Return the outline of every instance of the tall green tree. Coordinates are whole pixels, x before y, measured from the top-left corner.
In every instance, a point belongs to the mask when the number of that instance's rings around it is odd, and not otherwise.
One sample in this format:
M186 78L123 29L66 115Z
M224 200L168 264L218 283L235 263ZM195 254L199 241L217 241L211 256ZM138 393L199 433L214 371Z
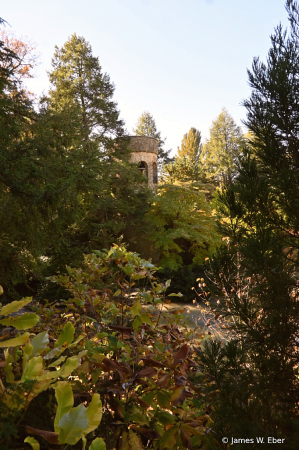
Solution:
M244 142L244 138L240 127L237 126L233 119L224 107L215 121L213 121L210 130L210 137L204 145L202 153L202 163L207 175L210 180L219 184L225 184L231 182L237 172L237 162L238 158L242 153L242 149Z
M73 34L60 50L56 47L52 63L53 70L49 74L51 85L48 97L43 99L43 124L40 130L40 139L47 128L48 147L52 149L50 165L54 171L52 190L60 194L59 206L54 214L53 225L59 230L56 241L49 248L48 254L51 260L51 269L80 260L83 254L95 248L106 247L113 243L126 227L136 220L140 222L140 216L147 207L149 194L145 189L135 189L143 180L137 168L128 163L128 141L124 134L123 122L119 117L117 105L113 99L114 87L107 74L103 74L98 59L93 56L90 44L83 38Z
M0 284L4 287L6 297L16 294L15 286L24 282L30 277L30 273L36 266L35 262L40 250L42 238L38 225L41 218L36 208L36 203L40 191L41 175L38 165L38 158L37 149L30 145L33 123L37 120L31 100L28 96L19 72L22 63L26 63L26 55L21 58L10 45L10 41L5 39L2 33L0 43L0 162L1 166L0 181ZM18 48L23 44L15 38L14 42Z
M216 423L223 434L237 437L267 435L285 439L284 448L296 450L299 444L298 433L299 427L298 410L299 392L298 369L298 345L299 295L298 284L299 262L299 190L299 138L298 134L299 112L299 7L296 1L288 0L286 4L291 25L290 34L279 25L271 37L271 46L266 64L256 58L248 74L252 93L244 103L247 110L246 125L252 133L250 144L241 160L239 174L232 184L219 197L221 211L224 217L222 224L223 233L228 237L228 243L212 261L213 274L219 290L213 294L218 296L219 304L217 314L226 318L231 337L229 344L222 346L216 342L207 347L203 360L207 366L215 388L219 393L216 414Z
M196 128L192 127L184 136L181 143L181 147L177 149L177 154L179 158L185 158L189 160L195 164L199 162L200 156L201 150L202 152L201 133Z
M196 128L191 128L188 133L185 134L182 140L181 148L178 147L177 154L174 161L165 165L163 169L162 181L172 184L178 182L189 182L206 181L206 179L200 158L202 149L201 138L201 134Z
M133 131L137 135L148 136L157 139L158 143L158 164L161 169L162 164L166 164L174 160L169 155L172 150L165 150L164 147L166 138L162 139L161 136L161 132L157 130L155 119L153 117L148 111L144 111L139 118Z
M78 133L82 143L86 148L90 148L92 142L96 142L99 147L107 149L112 143L112 139L123 135L124 131L123 127L124 123L119 117L119 112L117 109L117 105L113 98L115 87L111 82L108 74L103 72L97 57L93 56L90 44L82 37L73 34L61 48L55 47L55 52L52 61L52 69L49 73L51 88L49 94L49 102L50 108L56 111L69 112L73 114L78 120Z

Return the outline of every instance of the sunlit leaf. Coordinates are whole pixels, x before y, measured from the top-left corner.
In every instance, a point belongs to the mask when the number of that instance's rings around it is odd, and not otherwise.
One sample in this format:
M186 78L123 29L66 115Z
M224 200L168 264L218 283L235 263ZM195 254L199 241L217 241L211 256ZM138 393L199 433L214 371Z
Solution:
M32 297L28 297L18 301L14 301L6 305L0 309L0 316L5 316L15 312L17 312L22 308L28 304L32 301Z
M66 443L72 445L76 444L83 435L84 431L87 427L88 423L88 418L86 409L84 405L80 403L80 405L76 407L71 409L68 413L64 414L61 418L58 425L59 429L59 435L58 439L60 444Z
M102 418L102 403L100 399L100 395L96 393L94 393L92 397L92 399L88 407L87 406L88 425L84 433L87 434L96 429L100 423Z
M94 439L89 447L89 450L106 450L106 445L103 439L101 438L98 438Z
M74 402L73 394L71 386L67 381L61 381L55 384L55 396L58 404L55 417L54 424L54 428L57 433L59 432L59 424L60 420L64 415L70 411L73 406Z
M174 406L175 405L182 404L184 401L186 397L186 391L184 386L181 386L174 390L171 396L170 400Z
M38 357L33 357L29 360L26 368L22 375L21 381L29 380L33 380L39 376L43 370L43 360L41 356L36 356Z
M71 322L67 322L64 327L58 339L55 344L55 347L57 347L61 346L65 341L69 346L72 342L74 337L75 331L75 329L72 323Z
M137 300L134 305L130 308L131 312L134 317L138 315L141 311L142 308L140 300Z
M68 358L61 368L60 368L58 372L60 377L66 378L67 377L80 365L81 361L79 357L77 356L73 356L69 358Z
M26 443L30 444L33 450L40 450L40 444L32 437L29 436L25 438L24 443Z
M138 315L135 318L135 319L132 325L135 332L135 333L139 333L138 332L140 328L143 324Z
M33 347L32 353L35 354L39 354L46 348L49 343L49 336L47 331L44 331L35 336L31 341L31 344Z
M36 324L39 320L39 317L34 313L26 313L19 316L11 317L4 319L0 320L0 324L2 325L9 326L13 327L19 330L24 330L32 327L36 325Z
M29 338L30 337L30 333L29 332L25 332L25 333L21 335L14 338L10 339L9 340L0 342L0 348L13 347L19 346L24 344Z

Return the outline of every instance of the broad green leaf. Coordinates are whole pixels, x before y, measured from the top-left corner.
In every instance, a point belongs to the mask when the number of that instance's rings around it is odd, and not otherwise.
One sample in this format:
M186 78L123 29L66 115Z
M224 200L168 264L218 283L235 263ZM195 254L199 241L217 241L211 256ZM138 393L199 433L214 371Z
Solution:
M30 335L30 333L28 332L23 333L23 334L9 340L0 342L0 348L12 347L16 347L22 345L29 339Z
M142 326L142 322L139 317L140 316L136 316L134 321L132 325L133 328L136 334L138 332L140 327Z
M174 424L175 422L175 418L173 415L166 411L160 411L157 415L157 417L159 421L162 425L167 425Z
M162 436L160 442L160 450L167 448L173 449L176 445L178 432L179 428L176 424L175 426L174 426L166 431Z
M33 345L33 349L32 353L35 354L40 354L46 348L49 343L49 336L47 331L44 331L35 336L31 341L32 347Z
M33 380L37 378L41 373L43 370L43 360L41 356L37 356L39 357L32 357L28 362L27 366L22 375L21 381L29 380Z
M149 293L145 292L144 292L140 294L143 298L149 302L152 302L152 297Z
M62 356L60 357L49 365L47 366L48 368L53 367L61 366L59 365L68 357L66 356Z
M5 316L18 311L22 308L28 304L32 301L32 297L27 297L22 300L18 301L14 301L5 306L0 309L0 316Z
M72 408L69 412L62 416L58 425L59 429L59 435L58 439L61 444L66 443L72 445L76 444L81 438L84 434L84 432L88 425L88 418L86 409L84 405L80 404L78 407Z
M102 403L100 399L100 395L96 393L94 393L92 397L92 399L88 407L87 406L88 425L85 431L86 435L97 428L101 421L102 417Z
M2 286L0 284L0 295L2 295L4 291Z
M32 437L28 436L24 441L24 443L26 443L30 444L33 450L40 450L40 444Z
M55 348L45 355L43 358L46 360L54 358L54 357L59 355L65 350L65 346L64 348L61 344L61 346Z
M144 450L141 440L131 429L129 430L130 448L132 450Z
M67 381L60 381L54 386L55 390L55 396L58 404L55 417L54 424L55 433L59 433L59 423L61 418L70 411L73 406L74 402L73 394L71 386Z
M23 350L23 355L25 354L29 357L31 354L32 356L33 347L30 341L26 343L22 350Z
M173 293L166 295L169 297L183 297L183 293L182 295L179 291L179 293Z
M80 365L81 361L80 357L78 355L68 358L66 361L63 365L58 371L59 377L67 378L65 377L67 377Z
M117 290L113 295L115 298L115 296L119 296L121 294L121 290Z
M103 439L101 438L98 438L94 439L89 447L89 450L106 450L106 445Z
M167 392L157 391L157 401L160 407L165 408L170 408L170 398L171 396L169 392Z
M142 400L146 403L150 405L151 405L154 397L155 393L154 391L151 391L149 392L142 397Z
M69 346L72 342L74 337L75 331L75 329L72 323L71 322L67 322L69 323L66 323L59 337L54 346L55 346L55 348L60 346L64 344L65 341Z
M146 415L144 415L140 412L138 412L136 411L130 415L130 421L137 423L140 425L145 425L150 426L149 421Z
M39 320L39 317L34 313L26 313L19 316L6 318L7 319L0 320L0 324L3 325L7 326L11 326L19 330L24 330L32 327L36 325L36 324Z
M130 450L130 448L128 438L128 432L124 431L122 433L122 437L120 441L119 442L119 450Z
M22 350L23 350L22 367L22 373L24 374L27 369L28 365L28 362L32 353L33 347L30 342L28 342L26 343Z
M167 289L169 287L171 283L171 279L170 279L166 281L165 286Z
M185 387L183 386L181 386L179 387L173 391L171 396L170 401L175 405L182 403L184 403L183 402L185 398Z
M130 308L131 312L134 317L138 315L141 311L142 308L140 300L136 300L138 301Z
M152 328L153 324L150 318L147 313L142 313L139 315L139 319L140 319L142 323L145 323L151 326Z

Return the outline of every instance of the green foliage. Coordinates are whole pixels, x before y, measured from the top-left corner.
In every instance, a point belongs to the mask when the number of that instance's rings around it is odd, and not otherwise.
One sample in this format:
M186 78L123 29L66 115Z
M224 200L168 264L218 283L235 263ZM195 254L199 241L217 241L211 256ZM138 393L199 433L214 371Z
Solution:
M152 226L152 233L149 235L155 244L160 250L161 257L159 264L163 267L168 267L176 269L183 264L189 264L193 263L202 264L204 260L218 243L219 237L216 231L212 208L206 197L207 192L204 186L195 183L191 184L176 183L169 185L161 185L158 189L157 196L148 215L148 219Z
M190 161L194 164L199 163L200 156L202 149L201 138L201 134L196 128L192 127L184 136L181 144L181 148L177 148L177 154L179 158L184 158Z
M249 77L252 93L249 99L244 102L247 110L247 125L251 132L250 144L240 163L240 170L235 182L219 196L220 210L224 217L220 226L227 237L226 242L211 261L211 266L219 304L215 314L225 318L231 341L224 347L214 342L206 346L202 359L214 384L212 391L219 393L216 411L216 426L226 435L240 436L251 435L266 435L286 439L285 448L298 449L298 400L299 394L298 371L298 266L299 199L298 195L299 173L298 154L299 142L296 130L299 118L298 103L299 46L298 33L299 12L297 2L291 1L287 2L292 31L289 35L279 25L271 38L272 45L268 55L267 65L255 58Z
M26 344L18 342L9 350L6 337L1 341L4 348L4 358L0 365L1 383L0 387L1 405L5 405L5 411L0 407L0 423L5 426L6 434L1 434L1 446L10 445L12 449L18 441L14 436L19 429L26 429L25 441L38 450L39 443L32 435L51 444L67 444L71 447L95 450L116 448L133 449L153 448L162 450L166 448L178 449L197 448L208 443L212 439L206 432L213 422L205 412L204 402L198 409L195 399L199 394L190 379L198 369L195 363L194 343L186 326L183 310L179 312L163 311L162 307L168 303L165 292L170 282L159 284L154 278L155 266L121 247L115 246L109 250L86 255L84 267L77 269L67 268L67 275L56 276L51 279L70 291L71 297L63 302L64 308L58 303L35 306L36 314L42 319L30 331L26 337ZM37 428L27 422L28 406L42 393L54 389L57 405L52 431ZM144 280L145 288L136 288L135 282ZM23 305L22 301L14 304L14 309ZM104 283L112 278L114 283Z
M212 182L222 184L230 183L233 179L237 172L237 163L239 156L241 156L244 143L244 137L240 128L236 124L225 108L223 108L221 113L213 123L210 129L210 137L203 147L201 161L207 177Z
M82 38L73 35L61 49L56 48L53 60L53 69L50 73L51 89L48 97L43 98L38 112L34 111L32 104L24 89L16 68L19 60L17 55L2 43L0 48L3 65L3 75L1 79L0 108L1 173L0 178L0 281L5 291L5 301L24 295L33 295L41 285L43 294L48 288L45 277L61 269L67 264L79 265L82 260L82 254L91 252L93 248L106 247L117 241L125 228L140 222L148 209L150 193L142 185L143 180L137 168L128 162L128 143L126 139L114 139L124 136L123 124L113 98L114 87L107 74L103 74L98 60L92 54L90 45Z
M201 163L197 161L195 162L188 158L176 158L174 162L167 164L163 166L163 173L161 179L162 182L169 184L181 183L190 182L205 182L206 188L210 190L214 190L214 187L210 184L206 184L206 177Z

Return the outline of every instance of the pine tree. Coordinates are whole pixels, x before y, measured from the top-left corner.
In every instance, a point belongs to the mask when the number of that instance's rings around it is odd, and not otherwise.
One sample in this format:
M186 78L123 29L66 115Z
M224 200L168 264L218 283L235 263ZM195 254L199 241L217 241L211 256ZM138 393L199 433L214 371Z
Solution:
M48 248L52 271L62 268L67 264L79 263L85 253L97 248L109 247L122 233L126 226L133 226L135 220L141 222L142 216L147 209L150 194L141 188L135 189L144 181L137 168L128 162L128 141L124 134L123 121L119 119L119 112L113 99L114 87L107 74L103 74L98 59L92 55L91 46L85 39L74 34L60 49L56 47L52 63L53 69L49 74L51 88L48 96L43 99L41 111L43 119L39 132L40 141L45 135L48 142L42 143L52 150L48 159L48 166L52 171L52 183L48 184L47 195L51 198L54 218L51 224L56 233L56 238Z
M0 159L1 170L0 177L0 281L5 293L4 300L10 296L17 296L14 286L24 284L30 273L36 266L36 258L39 254L42 240L42 233L39 227L41 217L36 207L40 192L40 186L43 181L39 166L36 147L31 145L32 129L36 117L31 100L28 96L19 70L24 60L16 52L24 43L16 39L14 41L15 47L11 47L11 41L2 33L0 43Z
M223 184L231 182L237 172L237 161L242 152L242 147L244 142L244 138L241 129L236 124L225 108L223 108L220 114L215 121L213 121L210 130L210 137L204 145L202 153L202 163L207 175L210 180L219 184Z
M202 149L201 138L201 134L196 128L192 127L184 136L181 143L181 148L178 147L177 152L178 157L187 159L191 162L195 164L199 162L200 156Z
M178 147L177 154L174 161L163 166L163 174L161 178L161 181L172 184L178 182L206 182L206 178L204 173L202 164L200 158L202 149L201 138L201 134L196 128L191 128L188 133L185 134L182 140L181 148Z
M295 450L299 444L298 433L299 427L298 410L299 392L298 369L298 348L299 292L298 288L299 258L299 192L299 139L298 135L299 105L299 9L296 1L288 0L287 5L291 27L289 35L279 24L271 38L271 46L266 64L255 58L248 74L252 93L244 103L247 110L246 125L251 133L251 140L240 163L239 175L219 197L223 234L228 237L226 247L222 248L212 261L213 275L218 287L215 293L220 304L216 314L227 318L227 329L231 331L231 340L225 347L215 342L207 346L203 359L219 392L216 416L217 425L222 434L236 436L267 435L286 439L285 448Z
M169 155L172 150L164 150L163 146L164 148L166 138L164 139L161 138L161 132L157 130L156 123L152 115L148 112L144 111L139 118L133 131L135 135L139 135L152 137L158 140L158 164L161 170L162 164L166 164L174 160Z
M51 85L49 103L51 109L57 112L70 112L72 120L78 120L78 133L82 143L86 149L91 148L91 142L96 142L103 152L113 145L113 138L124 135L124 123L119 117L119 112L113 97L115 88L107 73L103 74L98 58L93 56L91 46L84 38L73 34L62 48L55 47L55 52L52 61L52 70L49 74Z

